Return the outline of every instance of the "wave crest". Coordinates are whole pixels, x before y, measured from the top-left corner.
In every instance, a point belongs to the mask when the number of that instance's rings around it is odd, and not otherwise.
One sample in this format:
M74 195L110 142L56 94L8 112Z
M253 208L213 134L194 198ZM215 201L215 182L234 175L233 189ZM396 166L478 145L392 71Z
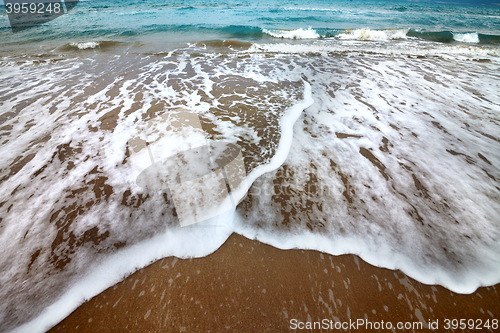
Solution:
M376 41L380 41L398 39L405 39L409 29L397 29L381 30L361 29L351 30L349 29L344 32L339 34L338 36L340 39L344 39Z
M473 33L467 33L457 34L459 33L453 34L453 38L455 41L467 43L479 43L479 36L477 32Z
M108 49L119 45L122 42L114 41L88 41L86 42L72 42L64 45L62 48L63 51L86 50L93 49Z
M273 30L263 29L263 32L273 37L279 38L294 39L316 39L320 37L320 36L315 30L310 27L306 30L305 30L301 28L293 30Z

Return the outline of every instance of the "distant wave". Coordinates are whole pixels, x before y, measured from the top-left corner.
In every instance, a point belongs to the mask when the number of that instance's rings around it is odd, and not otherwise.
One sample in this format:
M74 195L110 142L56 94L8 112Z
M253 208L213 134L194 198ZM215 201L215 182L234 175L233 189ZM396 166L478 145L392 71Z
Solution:
M500 57L500 48L466 47L452 43L435 43L419 47L422 44L417 40L409 40L404 43L397 43L385 42L382 46L377 43L350 43L351 40L329 39L321 43L254 43L246 52L265 52L287 54L348 54L352 52L357 53L393 55L403 55L418 58L430 56L440 56L444 55L459 56L463 56L472 60L482 62L489 62L489 57Z
M347 30L344 32L339 34L338 37L342 39L366 40L373 41L387 40L398 39L402 39L406 38L407 33L409 29L396 29L382 30L360 29L354 30Z
M400 39L404 39L408 37L412 37L430 41L445 43L461 42L463 43L500 44L500 36L496 35L488 35L475 32L463 33L458 33L450 31L419 31L412 29L389 29L383 30L361 29L348 29L343 32L339 32L337 36L331 36L346 40L352 39L353 40L380 41ZM327 35L326 37L331 37Z
M79 50L80 50L97 49L95 48L102 49L109 49L117 46L122 43L121 42L115 41L87 41L85 42L72 42L64 45L60 48L64 51Z
M453 33L449 31L432 32L424 31L419 31L411 29L410 29L407 34L408 37L414 37L422 39L427 40L438 42L449 43L454 41L453 37Z
M456 33L458 34L453 34L453 39L456 41L468 43L479 43L479 37L478 33L466 33L460 34Z
M343 9L329 8L317 8L299 7L286 7L280 10L297 11L316 11L325 12L344 13L350 13L351 11Z
M326 38L334 38L370 41L396 40L411 37L438 42L447 43L459 42L487 44L500 44L500 35L486 35L475 32L461 33L450 31L421 31L409 28L379 29L360 28L358 29L314 29L310 27L306 29L302 28L294 29L270 29L253 26L240 25L216 26L203 26L173 25L157 26L146 27L147 32L183 32L212 33L214 32L222 35L221 37L234 39L241 38L256 38L256 39L268 37L300 40Z
M79 49L83 49L94 48L99 47L100 42L82 42L80 43L70 43L69 46L74 47Z
M500 35L491 35L483 34L475 32L465 33L456 33L449 31L432 32L424 31L418 31L410 29L407 35L409 37L414 37L418 38L437 42L448 43L459 42L468 43L491 44L500 44Z
M373 41L385 41L406 39L410 37L430 41L444 43L462 43L486 45L496 44L500 46L500 35L488 35L472 30L463 32L459 30L431 31L408 27L404 28L398 27L391 29L373 29L369 27L360 27L352 29L332 28L317 26L307 28L303 23L289 23L293 26L274 27L253 25L239 25L231 24L227 25L205 24L149 24L131 28L124 26L117 28L102 27L89 30L75 30L71 35L72 40L67 41L68 35L62 30L48 30L41 34L36 30L29 31L32 35L28 42L47 40L65 40L66 44L62 47L67 50L84 50L101 49L116 46L119 41L129 36L146 36L159 33L164 34L164 39L169 40L173 34L177 41L180 32L188 41L193 42L203 40L241 40L249 42L255 42L278 38L285 40L298 40L331 39ZM99 39L116 40L115 44L98 41ZM5 33L10 33L8 28Z
M420 31L406 28L386 29L381 30L365 28L340 30L314 29L310 27L306 29L301 28L297 29L261 29L261 34L276 38L301 40L305 39L334 38L345 40L376 41L385 41L403 39L410 37L436 42L445 43L452 43L456 42L482 44L500 44L500 36L496 35L487 35L476 32L461 33L449 31ZM224 28L225 32L230 32L238 37L246 35L251 35L257 37L259 34L255 27L244 27L244 25L236 28L235 26Z
M264 33L276 38L297 39L315 39L320 37L320 36L315 30L310 27L306 30L305 30L301 28L293 30L272 30L264 29L262 30Z
M500 44L500 36L480 34L476 32L456 33L449 31L419 31L411 29L387 29L383 30L369 29L352 29L341 30L304 28L294 29L268 29L252 26L239 26L235 25L225 26L189 26L164 25L145 27L145 32L150 33L164 32L168 33L179 32L196 34L200 39L192 41L199 46L212 49L240 51L249 49L255 43L265 43L268 39L295 40L317 40L321 39L332 41L351 41L384 42L403 40L411 38L447 44L465 43L473 45ZM104 40L92 39L87 36L81 36L81 38L62 45L59 50L67 52L109 51L124 43L117 40Z

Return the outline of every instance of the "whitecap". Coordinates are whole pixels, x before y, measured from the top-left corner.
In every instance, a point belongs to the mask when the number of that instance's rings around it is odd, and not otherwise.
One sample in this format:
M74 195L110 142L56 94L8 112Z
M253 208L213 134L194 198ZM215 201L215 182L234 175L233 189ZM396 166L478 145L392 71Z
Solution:
M475 33L460 33L462 34L457 33L453 34L453 38L455 41L467 43L479 43L479 37L477 32L473 32Z
M316 39L320 37L320 36L315 30L310 27L306 30L305 30L301 28L293 30L273 30L263 29L263 32L273 37L279 38L294 39Z
M390 40L397 39L405 39L408 29L396 29L382 30L360 29L354 30L347 30L337 36L341 39L356 40L384 41Z

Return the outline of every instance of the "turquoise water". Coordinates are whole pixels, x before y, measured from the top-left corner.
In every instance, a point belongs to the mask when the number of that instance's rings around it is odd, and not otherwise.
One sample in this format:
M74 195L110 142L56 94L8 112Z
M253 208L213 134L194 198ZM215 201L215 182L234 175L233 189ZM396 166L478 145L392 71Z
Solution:
M453 34L466 33L478 34L478 44L500 44L500 9L498 5L479 5L397 1L364 1L360 0L348 1L242 1L140 1L118 0L116 1L81 1L70 13L44 25L13 35L10 30L6 14L3 10L0 19L0 36L3 44L56 41L83 40L96 38L119 41L144 40L157 35L162 42L197 41L214 38L237 39L249 41L269 39L269 35L262 30L297 29L314 29L320 37L335 37L346 29L359 29L364 28L380 30L395 29L409 29L408 36L444 42L454 42Z
M0 331L43 332L56 324L83 302L157 259L171 255L183 258L201 257L216 251L233 232L284 249L313 249L337 255L353 253L372 265L398 270L423 283L441 285L457 293L471 293L480 286L492 286L500 283L500 5L388 1L151 1L82 1L68 13L43 25L13 33L3 8L0 13L0 227ZM159 161L195 147L202 142L228 142L241 148L249 192L235 208L215 218L182 229L170 190L141 188L138 175L143 174L145 185L159 180L145 172L144 155ZM197 116L202 128L175 130L181 108ZM348 303L345 307L332 315L348 319Z

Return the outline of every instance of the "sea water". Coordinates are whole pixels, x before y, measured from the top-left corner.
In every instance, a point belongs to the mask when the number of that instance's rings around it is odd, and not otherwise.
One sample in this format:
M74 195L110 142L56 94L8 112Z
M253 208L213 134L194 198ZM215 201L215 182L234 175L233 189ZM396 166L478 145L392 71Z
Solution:
M334 254L354 253L373 265L400 270L426 284L439 284L458 293L472 293L477 287L500 283L500 8L492 4L459 4L395 1L94 1L82 1L65 15L40 26L13 33L3 7L0 16L0 300L0 331L46 331L82 303L153 261L166 256L201 257L216 251L233 232L282 248L314 249ZM181 228L170 190L150 191L138 185L130 142L151 126L164 137L153 152L162 158L191 147L196 136L185 129L172 130L180 107L198 116L206 142L230 142L240 146L245 165L247 192L237 207L211 219Z

